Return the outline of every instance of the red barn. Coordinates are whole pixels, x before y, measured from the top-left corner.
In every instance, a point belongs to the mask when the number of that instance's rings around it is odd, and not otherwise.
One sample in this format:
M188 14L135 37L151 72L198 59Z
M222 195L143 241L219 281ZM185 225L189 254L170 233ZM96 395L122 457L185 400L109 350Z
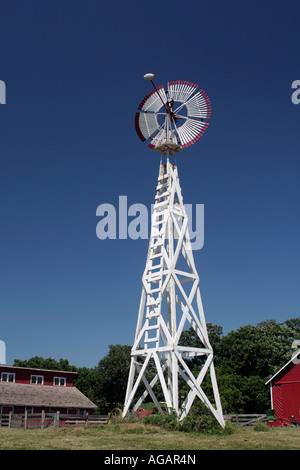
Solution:
M12 411L15 414L24 414L25 410L29 413L39 413L43 410L47 413L53 413L57 411L66 414L84 414L87 412L91 413L97 407L88 398L73 385L74 376L78 373L72 372L47 370L19 367L0 365L0 414L7 414Z
M292 416L298 420L300 420L300 353L298 353L273 376L265 383L270 385L271 401L271 408L275 410L275 418L279 419L286 419Z

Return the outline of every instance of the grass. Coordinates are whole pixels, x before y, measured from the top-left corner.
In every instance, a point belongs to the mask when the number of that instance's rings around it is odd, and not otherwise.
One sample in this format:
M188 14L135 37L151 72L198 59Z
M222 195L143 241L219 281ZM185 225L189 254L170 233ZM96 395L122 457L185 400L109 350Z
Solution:
M267 428L266 426L243 428L234 427L231 434L210 435L203 433L192 433L168 430L160 426L138 423L122 423L98 426L70 428L58 428L36 429L32 430L0 428L0 450L134 450L174 450L178 451L185 450L191 451L196 450L300 450L300 427Z

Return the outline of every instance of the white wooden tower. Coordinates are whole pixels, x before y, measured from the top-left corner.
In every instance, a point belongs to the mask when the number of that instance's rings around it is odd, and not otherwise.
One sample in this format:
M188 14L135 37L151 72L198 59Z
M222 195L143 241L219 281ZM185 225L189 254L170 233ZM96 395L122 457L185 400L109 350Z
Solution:
M196 396L206 405L223 428L224 422L213 361L213 351L209 341L199 287L199 277L196 269L189 235L187 215L183 201L178 174L177 165L169 158L197 140L208 126L206 119L210 117L210 103L204 91L196 92L197 85L181 81L168 83L166 92L162 86L156 88L153 82L154 74L147 74L143 77L150 80L154 88L141 103L135 119L136 128L141 140L151 139L149 146L162 154L161 158L154 205L151 222L151 231L146 265L142 278L142 291L135 337L131 353L131 363L123 413L124 417L132 409L133 413L145 401L152 401L162 414L163 410L155 394L155 387L160 384L168 410L176 413L179 420L184 419L189 412ZM201 348L180 346L181 333L188 327L193 328L201 342ZM200 385L208 372L212 384L214 403L210 402ZM190 371L189 358L202 355L203 364L197 377ZM180 403L178 392L178 377L182 377L189 387L189 392L184 401ZM147 379L147 368L150 364L155 365L156 374L149 383Z

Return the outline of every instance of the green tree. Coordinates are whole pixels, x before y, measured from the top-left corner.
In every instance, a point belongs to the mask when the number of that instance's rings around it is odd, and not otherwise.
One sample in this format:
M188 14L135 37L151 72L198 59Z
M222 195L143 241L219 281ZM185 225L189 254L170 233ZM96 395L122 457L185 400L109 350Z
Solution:
M286 326L295 332L295 339L299 339L300 331L300 317L296 317L285 321L286 322L284 322Z
M109 352L104 358L100 360L96 369L96 373L97 377L96 382L97 389L95 392L95 402L98 406L101 413L107 413L116 407L122 407L124 403L127 385L130 362L130 356L131 346L118 344L116 345L109 345Z
M179 343L182 346L203 348L204 346L202 343L193 327L190 328L182 332ZM222 331L222 327L218 325L207 322L207 329L209 340L215 355L219 344L221 340ZM204 360L203 356L199 356L193 358L189 360L190 362L190 368L198 367L199 365L203 364Z
M36 356L26 360L15 359L13 365L17 367L23 367L41 369L49 370L68 371L72 371L76 372L77 368L74 366L69 364L69 361L66 359L61 359L58 361L52 358L45 358Z
M243 399L243 413L264 413L266 409L270 408L270 400L269 387L265 387L265 378L257 376L252 376L248 377L240 377L238 381L239 381L239 388L241 392Z
M191 327L188 329L183 331L180 338L180 345L183 346L200 347L204 347L193 327ZM207 322L207 330L210 342L214 351L216 349L221 339L222 331L222 327L218 325Z
M94 403L96 404L97 392L97 372L95 368L91 369L89 368L83 367L81 368L77 368L77 374L74 380L74 385L87 397Z
M300 333L290 326L287 326L286 322L277 324L275 320L269 320L258 324L257 326L251 325L243 326L236 331L229 332L226 336L222 337L218 347L216 358L216 364L224 370L228 372L232 371L239 375L248 377L253 376L258 376L264 378L272 375L290 359L291 355L291 347L294 339L300 339Z

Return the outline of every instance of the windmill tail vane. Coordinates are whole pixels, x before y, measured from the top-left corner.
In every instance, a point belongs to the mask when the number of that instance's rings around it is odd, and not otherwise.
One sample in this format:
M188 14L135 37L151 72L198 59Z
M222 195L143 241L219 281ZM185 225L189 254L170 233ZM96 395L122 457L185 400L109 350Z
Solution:
M147 74L143 77L155 87L141 102L135 117L135 126L138 135L143 142L150 140L149 147L167 157L165 165L161 158L151 221L151 231L145 268L142 278L142 289L134 342L131 352L131 361L123 412L123 418L130 412L135 412L146 403L151 402L162 414L164 411L160 401L162 394L168 410L176 413L178 420L183 420L188 414L196 397L202 401L223 428L225 425L213 361L213 350L209 340L199 286L199 279L194 260L189 234L187 213L185 208L176 164L170 162L169 156L177 153L196 142L206 130L211 113L210 101L203 90L197 91L198 86L190 82L183 81L169 82L166 91L162 85L156 87L153 82L154 74ZM198 340L197 346L183 346L181 339L183 332L191 328ZM202 383L206 374L211 379L213 402L204 393ZM196 378L191 369L191 362L193 358L199 359L201 366ZM179 397L179 392L183 383L188 385L188 392L183 401ZM153 365L155 370L153 377Z

